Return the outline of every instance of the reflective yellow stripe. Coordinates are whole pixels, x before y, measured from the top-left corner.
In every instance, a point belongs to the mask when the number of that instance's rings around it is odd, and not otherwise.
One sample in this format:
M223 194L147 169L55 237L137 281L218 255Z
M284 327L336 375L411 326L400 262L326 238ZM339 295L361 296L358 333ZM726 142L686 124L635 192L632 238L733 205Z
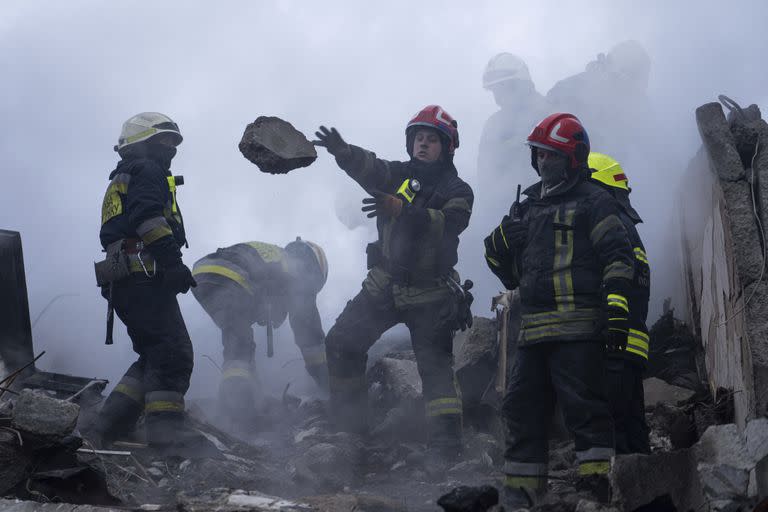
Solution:
M498 229L501 232L502 238L504 242L506 248L509 249L509 246L507 241L501 224L500 224ZM494 247L495 249L495 246Z
M598 320L600 316L600 311L596 309L577 309L573 311L553 311L529 314L523 314L521 317L521 324L523 328L529 328L552 324L560 324L579 321L589 320L591 321Z
M246 281L244 277L232 270L220 265L200 265L194 267L192 274L197 275L207 273L220 275L236 282L250 293L252 293L252 290L250 286Z
M281 261L283 257L283 249L274 245L261 242L250 242L246 244L256 250L263 261L268 263Z
M249 370L242 368L230 368L225 370L222 374L222 379L235 378L244 378L249 379L253 376Z
M154 401L152 402L148 402L145 406L145 412L149 413L154 412L183 412L184 408L183 404L177 402L165 401Z
M642 357L647 360L649 357L647 352L644 352L633 347L628 345L625 350L627 352L635 354Z
M591 462L585 462L580 464L578 470L579 476L596 475L605 475L609 473L610 469L610 461L595 461Z
M534 341L546 338L566 338L570 336L586 335L593 334L595 330L595 322L591 320L586 321L575 321L563 324L557 324L545 325L540 327L524 328L521 337L521 342Z
M397 191L397 195L399 195L406 199L410 203L412 203L415 197L415 193L411 190L410 185L410 179L406 179L401 185Z
M618 307L625 311L625 312L629 312L628 303L627 299L623 296L616 294L609 294L607 297L607 306L613 306Z
M574 247L574 234L572 229L557 229L554 233L555 238L553 270L553 278L555 301L558 311L575 311L575 301L572 274L572 263ZM554 224L563 224L573 227L575 218L576 208L566 208L563 220L560 216L560 210L555 214Z
M473 212L467 200L463 198L452 198L443 205L442 210L455 209L468 212Z
M547 479L546 477L526 476L516 476L506 475L503 481L503 486L516 489L522 488L535 490L545 488Z
M496 267L500 267L500 263L496 260L493 258L492 258L486 254L485 256L486 260L494 266Z
M126 136L125 143L128 144L141 140L150 136L158 132L157 128L148 128L148 129L127 138Z
M640 356L648 360L649 348L649 336L642 331L631 329L629 330L628 341L626 351Z
M125 395L132 400L140 404L143 403L144 399L143 393L141 391L121 383L118 383L114 388L113 392L120 393Z
M171 211L174 214L178 213L178 208L176 200L176 188L177 188L174 176L168 176L167 179L172 200L172 204Z
M432 417L444 415L458 415L462 414L462 403L460 398L456 397L450 397L446 398L442 398L429 401L426 405L427 413L426 413L428 417Z
M645 252L642 248L636 247L635 249L634 247L634 252L636 259L646 264L648 264L649 263Z
M160 226L148 232L141 237L143 242L148 245L152 243L161 238L168 236L172 236L173 233L170 227L164 226Z

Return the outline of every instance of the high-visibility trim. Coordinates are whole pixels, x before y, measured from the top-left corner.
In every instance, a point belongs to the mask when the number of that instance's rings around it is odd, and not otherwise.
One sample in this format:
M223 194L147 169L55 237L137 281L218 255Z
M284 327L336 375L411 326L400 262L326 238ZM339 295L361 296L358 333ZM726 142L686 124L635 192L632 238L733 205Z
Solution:
M547 479L546 477L523 476L509 475L505 475L503 482L504 487L515 489L519 489L521 488L533 490L539 490L546 487Z
M412 203L415 198L415 192L411 190L410 183L411 179L405 179L398 189L396 193L408 201L408 203Z
M130 399L140 404L144 404L144 393L140 388L136 388L123 383L121 382L117 384L113 390L114 393L120 393L126 396Z
M623 310L628 313L629 311L629 306L626 297L616 294L609 294L607 297L607 305L610 307L617 307Z
M444 231L445 219L444 213L440 210L433 209L431 208L427 208L427 212L430 218L430 230L434 235L438 237L442 237Z
M539 327L523 328L521 335L521 341L528 342L536 341L546 338L567 338L571 336L577 336L591 334L595 333L595 322L590 320L588 321L575 321L563 324L552 324Z
M606 281L610 279L621 278L631 280L634 276L634 269L629 265L620 261L615 261L606 266L603 271L603 281Z
M184 412L184 396L180 393L172 391L153 391L145 394L145 413L162 412Z
M502 225L501 223L498 228L500 232L504 243L506 248L509 249L509 245L506 239ZM495 244L494 247L495 249Z
M556 229L554 233L555 238L554 251L553 277L555 301L558 311L575 311L575 302L572 271L572 263L574 248L574 229ZM562 219L558 208L554 221L556 225L565 225L570 227L574 225L576 211L574 207L566 208Z
M488 262L492 265L496 267L500 267L500 263L495 259L485 254L485 257Z
M576 453L576 458L579 463L594 462L600 462L609 461L615 455L615 451L613 448L603 447L593 447L586 450L578 451Z
M595 226L590 233L590 240L593 246L598 245L603 238L610 230L618 228L623 230L625 229L620 219L614 213L606 217Z
M225 369L222 373L222 380L233 378L241 378L248 379L252 378L252 373L250 370L242 368L231 368Z
M318 346L304 347L300 348L304 361L306 366L313 366L324 365L327 361L325 349L324 345L316 345Z
M147 129L132 136L126 137L124 145L125 145L142 140L151 136L159 131L155 128L151 127Z
M137 234L141 237L143 242L148 245L161 238L174 235L167 221L164 217L158 216L149 219L141 223L136 229Z
M184 412L184 404L175 402L167 401L153 401L145 404L145 409L144 409L146 413L167 412Z
M275 245L274 245L256 241L254 242L248 242L247 245L256 250L265 263L279 262L283 259L284 253L283 249Z
M648 260L647 255L643 249L639 247L635 247L634 252L635 258L642 262L646 264L650 264Z
M193 269L192 274L193 276L207 273L220 275L236 282L247 291L252 294L253 292L251 287L243 276L232 270L221 265L196 265Z
M600 315L600 310L596 309L577 309L572 311L553 311L521 315L521 324L523 328L529 328L542 326L552 324L560 324L579 321L594 321L599 319Z
M611 465L610 461L595 461L593 462L588 462L580 463L578 469L578 476L599 475L606 475L609 473Z
M545 463L511 461L507 460L501 470L507 475L523 476L546 477L548 473L548 465Z
M176 188L177 190L176 180L175 176L168 176L167 179L168 184L171 195L171 203L172 201L171 210L172 214L178 214L178 206L176 200Z
M626 351L640 356L647 360L649 356L649 336L642 331L634 329L629 329L628 340Z
M114 217L123 213L123 209L122 196L126 195L128 191L128 187L131 179L131 175L126 173L119 173L113 177L105 193L102 204L102 225Z
M429 401L426 405L426 415L429 417L433 417L447 415L462 415L462 403L460 398L456 397L447 397Z

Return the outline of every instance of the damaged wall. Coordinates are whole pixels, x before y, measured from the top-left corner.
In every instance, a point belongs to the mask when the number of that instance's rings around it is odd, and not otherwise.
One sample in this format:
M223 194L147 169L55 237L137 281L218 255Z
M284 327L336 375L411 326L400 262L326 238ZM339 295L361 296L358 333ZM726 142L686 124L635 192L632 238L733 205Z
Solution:
M689 299L687 321L694 326L704 348L707 376L712 392L724 388L734 392L735 419L741 428L748 419L768 412L768 395L760 391L768 388L768 282L765 269L763 228L768 204L768 126L755 105L743 110L736 106L727 119L720 103L708 103L696 109L696 118L703 146L689 164L681 195L682 246L685 282Z

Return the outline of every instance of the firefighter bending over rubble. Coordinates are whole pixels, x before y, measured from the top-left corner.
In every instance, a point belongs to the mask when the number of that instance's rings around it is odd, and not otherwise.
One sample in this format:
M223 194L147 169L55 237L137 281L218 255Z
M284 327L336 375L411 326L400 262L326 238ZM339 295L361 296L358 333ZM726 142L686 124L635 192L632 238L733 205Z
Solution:
M635 255L624 225L620 219L621 209L612 195L589 179L587 164L590 147L586 130L574 115L558 113L548 116L535 127L527 139L531 152L531 164L542 180L525 191L527 198L522 204L516 202L497 228L485 239L486 259L490 268L508 289L519 288L521 301L521 327L515 364L502 408L507 431L504 472L504 504L506 509L531 505L536 498L546 493L548 466L548 438L546 434L556 400L562 406L566 425L574 436L580 486L605 501L609 492L607 476L614 451L613 423L604 391L604 350L622 350L627 346L629 306L627 298L632 284Z
M315 298L326 282L328 273L327 260L323 249L315 243L298 238L284 248L261 242L247 242L220 249L198 260L193 267L193 274L199 285L193 290L194 296L221 330L224 360L219 396L222 412L233 422L247 428L254 418L255 410L254 390L256 385L254 370L255 348L252 324L256 323L267 328L269 356L271 351L271 329L281 325L287 316L304 359L307 371L322 388L327 388L327 373L323 330Z
M474 198L471 188L459 177L453 162L454 151L459 145L457 123L440 106L430 105L418 112L406 126L406 147L410 160L405 162L381 160L373 153L345 142L336 130L320 127L315 144L326 148L343 170L372 196L363 200L363 210L377 221L378 240L367 247L369 272L360 292L347 304L326 337L332 420L339 430L363 434L367 431L367 389L365 375L368 350L385 331L399 323L405 323L410 332L425 399L430 455L441 461L457 457L461 447L462 405L453 372L452 338L455 330L471 323L469 283L462 287L455 269L459 235L468 225Z
M164 114L148 112L136 115L124 123L116 150L121 158L113 172L103 200L100 239L107 254L105 260L97 264L97 281L109 303L107 343L111 343L111 321L113 309L125 324L139 359L133 363L107 398L97 420L95 442L104 445L131 431L142 412L145 414L146 438L150 446L171 453L175 450L198 449L206 444L202 437L184 426L184 396L189 386L193 365L193 348L176 297L177 293L186 293L195 282L188 267L182 261L181 247L186 244L185 232L176 196L176 188L183 180L170 174L171 162L182 139L178 126Z

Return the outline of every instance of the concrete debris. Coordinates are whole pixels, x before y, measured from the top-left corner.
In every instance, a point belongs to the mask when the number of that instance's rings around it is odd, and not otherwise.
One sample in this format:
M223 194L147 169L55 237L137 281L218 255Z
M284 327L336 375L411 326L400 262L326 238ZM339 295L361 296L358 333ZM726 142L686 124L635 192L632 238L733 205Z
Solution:
M294 169L308 166L316 160L317 153L314 147L301 132L297 130L289 123L277 117L261 116L247 126L239 145L240 151L248 160L257 165L262 172L277 174L286 173Z
M7 499L0 498L0 510L7 512L125 512L125 508L97 507L99 506L80 505L60 503L42 503L34 501L30 501Z
M703 491L706 495L715 497L719 500L746 497L749 481L749 472L726 464L699 464L697 468L699 478Z
M690 398L694 395L694 391L669 384L658 378L653 377L644 380L645 402L646 407L655 406L661 403L672 404L676 404L684 401Z
M465 407L471 407L480 403L483 394L494 377L498 364L498 358L499 346L497 338L497 325L494 319L475 316L472 327L468 330L465 340L460 344L455 352L455 371Z
M454 489L438 499L437 504L446 512L485 512L495 505L499 503L499 495L498 490L494 487L486 485L481 487L475 487L461 486Z
M53 398L42 392L23 390L15 402L11 423L11 427L45 442L58 442L73 433L79 415L80 407L76 404Z
M314 511L319 512L334 512L343 511L366 512L407 512L407 508L403 504L391 499L377 496L363 495L338 494L336 495L326 495L306 497L301 500L312 506Z

